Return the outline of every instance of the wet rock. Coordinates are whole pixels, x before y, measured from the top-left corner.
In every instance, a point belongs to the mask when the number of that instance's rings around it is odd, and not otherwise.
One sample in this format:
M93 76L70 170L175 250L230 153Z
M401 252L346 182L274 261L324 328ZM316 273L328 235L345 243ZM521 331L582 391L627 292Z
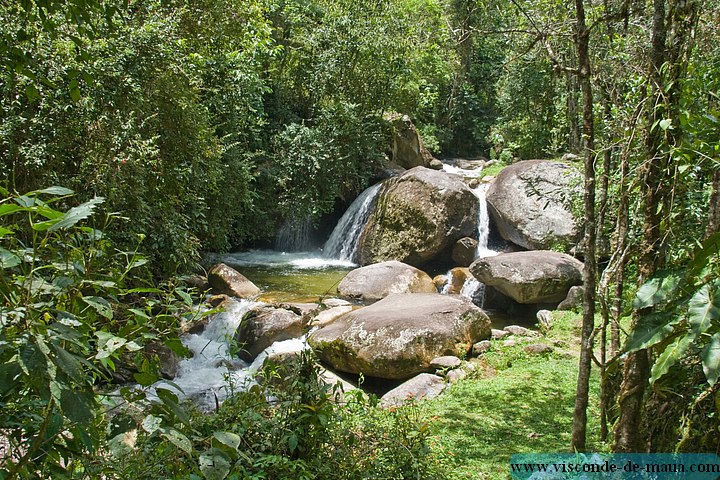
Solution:
M258 354L275 342L299 337L303 335L305 326L304 318L289 310L262 305L252 309L245 314L235 334L235 341L242 348L238 355L243 361L252 362Z
M459 239L473 235L477 231L478 211L478 202L472 191L460 177L421 167L416 167L395 178L388 181L379 196L375 210L370 216L360 243L360 263L365 265L388 260L397 260L418 267L440 258L450 257L451 249Z
M452 259L458 266L465 267L469 267L475 259L478 242L474 239L469 237L464 237L457 241L452 250Z

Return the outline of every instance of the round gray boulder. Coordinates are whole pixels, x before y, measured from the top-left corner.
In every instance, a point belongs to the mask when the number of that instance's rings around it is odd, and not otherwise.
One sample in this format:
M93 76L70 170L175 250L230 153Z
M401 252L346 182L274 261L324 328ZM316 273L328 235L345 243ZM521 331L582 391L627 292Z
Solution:
M386 261L352 270L345 276L338 286L338 293L345 297L370 302L376 301L395 293L438 293L431 277L426 273L410 265L397 261Z
M503 169L489 188L486 196L490 213L502 237L515 244L531 250L549 249L556 246L568 248L577 242L579 235L579 226L568 206L574 198L581 198L582 193L581 174L576 168L564 163L546 160L529 160L517 162Z
M565 299L571 287L582 284L583 263L566 254L550 251L527 251L501 254L491 257L480 258L470 266L470 271L480 282L493 287L519 303L527 304L546 303L556 303Z
M320 359L339 371L388 379L405 379L417 374L431 370L431 362L438 357L448 355L461 357L468 353L474 343L490 337L490 321L486 314L468 300L461 297L433 294L413 293L391 295L369 306L344 315L331 324L316 331L309 336L308 342Z
M208 273L208 281L211 287L218 293L240 298L251 298L260 294L261 290L243 275L234 269L223 263L214 266Z
M448 258L452 248L459 239L474 235L477 229L478 213L478 201L461 177L422 167L416 167L387 182L377 201L377 206L367 222L359 247L360 263L365 265L388 260L398 260L418 267L444 254Z

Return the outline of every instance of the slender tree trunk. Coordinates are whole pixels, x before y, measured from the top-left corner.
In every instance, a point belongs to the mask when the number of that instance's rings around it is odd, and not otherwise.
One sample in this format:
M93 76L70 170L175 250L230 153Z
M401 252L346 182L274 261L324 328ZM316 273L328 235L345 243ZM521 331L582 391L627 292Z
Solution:
M580 127L578 106L579 84L578 76L572 73L567 75L568 90L567 107L568 129L568 151L574 153L579 153L581 150L581 131Z
M671 165L670 148L674 146L679 135L678 108L681 80L686 72L687 60L691 45L691 31L697 20L697 3L693 0L666 0L653 0L653 24L649 74L651 98L654 103L649 112L646 125L646 150L648 157L642 172L643 184L642 210L643 228L638 269L638 274L640 285L651 278L664 262L663 247L663 219L666 213L670 195L673 187L666 182ZM646 349L628 354L624 365L623 380L618 398L620 416L616 425L614 450L618 452L638 452L646 450L645 436L641 428L644 411L644 396L650 373L650 354ZM661 128L660 120L671 119L676 125L671 129ZM649 312L637 312L635 320L644 315Z
M596 179L594 161L594 132L593 99L591 80L591 69L589 53L589 40L590 32L587 27L583 0L576 0L576 34L575 41L577 52L579 71L579 78L583 102L582 119L584 170L584 188L585 225L584 246L585 250L583 315L580 356L571 445L574 451L584 451L586 446L587 410L589 395L589 385L592 357L592 335L594 326L596 278L596 261L595 254L596 234L595 211L595 188Z
M708 218L708 223L706 231L706 238L720 231L720 170L715 170L713 174L712 183L712 193L711 193Z

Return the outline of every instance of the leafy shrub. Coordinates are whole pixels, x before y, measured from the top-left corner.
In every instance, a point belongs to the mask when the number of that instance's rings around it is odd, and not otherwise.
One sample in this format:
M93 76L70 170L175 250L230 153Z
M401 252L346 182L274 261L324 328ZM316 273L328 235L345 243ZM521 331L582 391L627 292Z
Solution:
M155 289L137 282L143 278L134 275L147 261L136 252L115 250L101 230L88 225L86 221L104 200L99 197L65 210L59 208L71 202L72 191L61 187L52 187L20 195L7 195L0 203L0 269L0 406L0 432L8 448L1 450L0 478L71 478L76 473L85 471L85 466L104 441L103 413L96 390L98 384L108 380L123 352L140 353L146 343L166 338L168 345L182 352L174 332L185 311L191 312L192 299L186 292ZM150 382L156 379L152 357L139 355L138 378Z

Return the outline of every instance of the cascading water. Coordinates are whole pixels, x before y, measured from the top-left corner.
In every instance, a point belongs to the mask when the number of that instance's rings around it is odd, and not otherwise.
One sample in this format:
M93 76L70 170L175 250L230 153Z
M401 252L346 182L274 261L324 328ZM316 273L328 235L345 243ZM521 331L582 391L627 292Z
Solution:
M155 386L177 390L178 386L181 390L176 392L182 399L191 399L204 409L213 409L217 402L222 402L227 396L228 388L239 390L247 388L255 382L255 374L261 367L268 354L274 352L294 351L306 348L305 337L275 343L259 355L250 365L238 359L232 354L229 345L244 314L260 303L246 300L234 301L227 303L225 311L215 314L201 333L185 335L182 340L184 344L194 355L190 358L182 360L178 374L170 384L160 382Z
M277 233L275 241L275 250L282 252L297 252L310 250L311 244L312 221L309 217L304 219L287 221Z
M376 184L363 191L353 202L344 214L338 223L325 244L323 250L326 257L337 259L344 261L354 261L356 256L363 229L367 222L381 188L382 184Z
M479 207L478 224L478 243L476 251L476 258L480 258L497 255L497 252L488 248L490 229L489 215L486 198L486 193L489 187L489 183L481 183L479 186L472 190L478 200Z

